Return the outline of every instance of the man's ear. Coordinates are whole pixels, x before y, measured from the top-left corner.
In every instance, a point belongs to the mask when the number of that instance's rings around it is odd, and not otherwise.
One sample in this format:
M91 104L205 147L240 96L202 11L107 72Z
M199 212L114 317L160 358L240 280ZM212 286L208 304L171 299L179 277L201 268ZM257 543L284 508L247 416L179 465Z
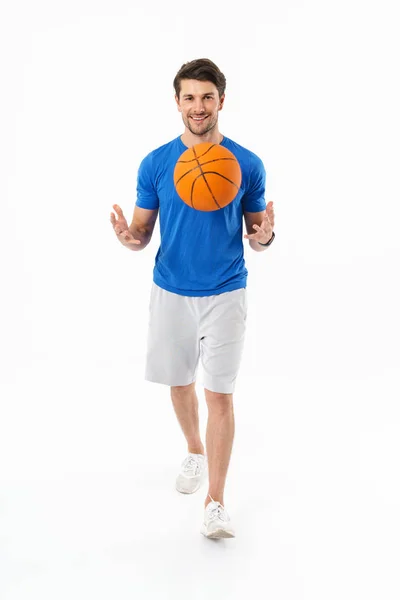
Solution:
M175 95L175 99L178 109L179 112L181 112L181 108L179 103L179 99L178 99L177 95Z
M219 106L218 110L221 110L223 107L225 99L225 93L220 97L219 102Z

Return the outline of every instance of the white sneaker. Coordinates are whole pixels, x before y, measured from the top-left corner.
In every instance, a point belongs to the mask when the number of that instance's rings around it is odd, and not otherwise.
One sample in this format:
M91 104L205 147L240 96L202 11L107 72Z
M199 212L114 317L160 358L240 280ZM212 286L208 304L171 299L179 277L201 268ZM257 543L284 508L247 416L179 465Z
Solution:
M200 531L205 537L214 539L223 538L231 538L235 537L235 532L230 521L230 518L225 509L220 503L213 500L206 506L204 513L204 522Z
M188 494L193 493L199 489L205 479L207 470L207 460L206 455L190 453L188 455L181 465L181 471L176 480L176 488L179 492Z

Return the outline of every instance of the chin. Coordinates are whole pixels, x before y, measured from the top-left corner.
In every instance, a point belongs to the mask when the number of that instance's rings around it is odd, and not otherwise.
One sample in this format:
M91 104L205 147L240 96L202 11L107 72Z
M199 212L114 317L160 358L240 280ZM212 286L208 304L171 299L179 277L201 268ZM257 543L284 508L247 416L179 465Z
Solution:
M191 133L197 136L203 136L213 130L215 126L215 124L212 125L212 126L205 129L201 131L196 131L192 130L189 126L189 130L191 131Z

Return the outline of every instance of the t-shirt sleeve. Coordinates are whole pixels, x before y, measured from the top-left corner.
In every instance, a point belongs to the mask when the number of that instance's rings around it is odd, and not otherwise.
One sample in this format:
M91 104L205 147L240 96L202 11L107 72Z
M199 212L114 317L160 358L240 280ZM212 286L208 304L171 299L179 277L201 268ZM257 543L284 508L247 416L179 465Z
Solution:
M243 211L250 212L259 212L266 209L265 193L266 181L266 171L262 160L254 154L252 157L251 162L249 180L248 186L242 198Z
M155 209L159 207L159 199L156 192L154 180L155 180L153 166L152 155L150 152L141 162L138 170L137 179L137 194L136 205L142 208L151 209Z

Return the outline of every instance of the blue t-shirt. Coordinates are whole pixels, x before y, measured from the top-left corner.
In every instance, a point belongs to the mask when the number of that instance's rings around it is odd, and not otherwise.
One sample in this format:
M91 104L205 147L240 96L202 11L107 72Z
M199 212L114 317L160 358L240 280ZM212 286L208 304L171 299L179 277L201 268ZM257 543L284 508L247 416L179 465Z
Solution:
M150 152L140 163L137 179L137 195L136 206L147 209L159 209L160 235L160 244L155 260L153 280L159 287L174 293L186 296L209 296L246 287L248 272L245 265L243 239L243 211L258 212L266 209L265 194L266 172L262 161L257 155L228 138L224 137L221 144L232 152L239 162L242 173L242 180L239 192L233 201L223 208L212 211L201 211L194 209L181 200L175 189L173 177L176 162L187 148L179 136L173 140Z

